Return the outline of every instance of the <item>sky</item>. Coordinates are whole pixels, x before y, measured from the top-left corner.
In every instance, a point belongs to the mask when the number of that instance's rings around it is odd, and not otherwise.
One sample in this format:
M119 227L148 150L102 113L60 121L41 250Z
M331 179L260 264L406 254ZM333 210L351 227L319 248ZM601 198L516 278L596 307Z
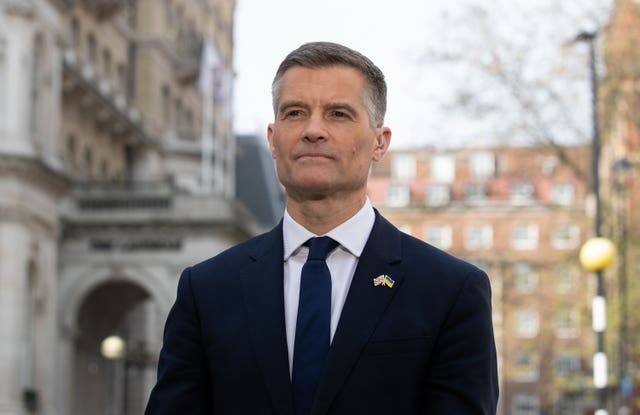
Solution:
M266 125L274 119L271 104L270 85L278 65L290 51L308 41L333 41L355 49L369 57L385 74L388 86L388 108L385 123L393 132L392 145L411 145L412 141L426 139L422 132L423 126L429 115L429 104L416 90L418 58L428 35L426 22L434 16L433 4L441 0L423 1L397 0L392 2L375 0L325 0L321 1L289 0L237 0L235 31L235 62L236 82L234 88L234 124L237 133L251 133L266 137Z
M388 86L388 102L385 123L393 132L392 149L420 146L483 145L492 144L492 136L501 125L524 125L532 115L523 113L510 101L509 90L469 68L433 62L427 52L446 51L449 46L463 55L476 56L479 62L487 58L487 39L498 38L495 52L523 56L526 70L521 74L530 85L521 85L542 110L538 118L545 119L545 128L570 142L579 125L583 138L588 132L589 89L585 49L566 45L579 31L593 29L589 25L602 19L609 0L521 0L515 8L511 0L425 0L237 0L234 39L235 45L234 126L236 133L255 134L266 139L267 124L273 120L270 85L278 65L290 51L308 41L331 41L343 44L364 53L384 72ZM457 104L451 97L467 88L490 112L473 118L469 109ZM560 102L545 102L544 93L546 79L553 79L556 85L550 90L555 96L566 95ZM487 26L488 38L478 34L483 24ZM508 128L501 128L507 139L515 137ZM570 85L557 76L562 71Z

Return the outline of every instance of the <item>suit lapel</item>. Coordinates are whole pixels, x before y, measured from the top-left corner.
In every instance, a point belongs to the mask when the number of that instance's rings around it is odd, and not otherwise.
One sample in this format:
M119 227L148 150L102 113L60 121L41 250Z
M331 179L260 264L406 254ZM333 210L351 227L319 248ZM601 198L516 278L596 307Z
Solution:
M251 255L252 262L241 271L245 303L251 340L265 384L277 413L281 415L293 415L292 395L289 375L284 312L283 273L283 254L282 223L265 236L255 251Z
M401 256L399 231L376 212L376 220L368 241L359 260L332 343L312 410L313 415L326 414L333 400L351 371L365 345L373 333L388 304L401 285L403 277L396 268ZM373 279L382 274L388 274L395 282L392 288L381 286L374 286Z

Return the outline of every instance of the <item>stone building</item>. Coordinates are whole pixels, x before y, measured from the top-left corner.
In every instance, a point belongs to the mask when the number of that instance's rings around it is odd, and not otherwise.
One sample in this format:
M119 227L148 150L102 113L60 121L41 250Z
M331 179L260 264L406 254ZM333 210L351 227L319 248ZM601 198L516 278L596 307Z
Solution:
M153 380L163 321L174 299L177 279L183 267L211 256L262 229L234 198L234 145L230 107L234 11L235 0L1 0L0 5L0 317L0 414L105 414L140 413ZM204 100L198 86L200 58L205 44L216 52L212 100ZM126 343L125 353L117 360L107 360L100 352L101 340L116 334ZM202 144L203 130L213 139Z
M579 268L578 250L591 231L586 209L586 184L584 178L589 159L589 147L565 147L560 154L548 147L522 147L468 148L445 151L428 148L393 151L374 167L368 191L374 205L397 226L409 233L485 269L491 278L493 293L494 325L498 353L501 385L500 414L526 415L543 413L583 414L594 408L594 392L591 379L591 360L594 338L591 328L590 308L594 290L593 280Z

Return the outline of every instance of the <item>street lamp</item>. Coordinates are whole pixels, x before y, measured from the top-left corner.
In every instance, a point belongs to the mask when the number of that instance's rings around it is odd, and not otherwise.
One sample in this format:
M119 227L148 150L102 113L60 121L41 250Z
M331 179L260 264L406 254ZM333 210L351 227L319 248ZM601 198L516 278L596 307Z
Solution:
M597 292L592 303L592 325L593 329L596 334L597 344L597 350L593 357L593 375L594 385L597 389L598 397L598 409L594 415L607 415L606 405L607 367L607 358L604 349L604 331L606 327L606 305L604 287L603 271L614 259L616 250L614 245L609 239L601 237L596 237L587 241L580 250L579 258L582 265L585 269L596 273L597 281Z
M600 151L600 139L598 117L598 84L596 66L595 42L598 35L597 31L583 31L575 37L574 42L586 43L589 48L589 63L591 94L591 112L592 130L591 153L591 181L595 205L594 218L594 230L595 238L588 241L583 245L580 254L580 260L586 269L596 272L597 280L597 294L593 301L593 327L597 337L597 351L594 355L594 384L598 391L598 409L594 415L607 415L606 404L607 360L604 351L604 331L606 324L606 306L604 292L603 270L613 259L614 248L612 243L602 237L601 226L602 211L601 206L599 175Z
M127 345L125 340L121 337L117 335L111 335L102 340L100 347L100 351L103 357L114 362L114 386L113 392L115 396L112 402L113 408L113 415L119 414L126 415L127 407L128 392L127 377L128 373L127 366ZM118 401L120 389L118 386L119 369L123 369L122 378L122 406L121 410L117 410L116 402Z

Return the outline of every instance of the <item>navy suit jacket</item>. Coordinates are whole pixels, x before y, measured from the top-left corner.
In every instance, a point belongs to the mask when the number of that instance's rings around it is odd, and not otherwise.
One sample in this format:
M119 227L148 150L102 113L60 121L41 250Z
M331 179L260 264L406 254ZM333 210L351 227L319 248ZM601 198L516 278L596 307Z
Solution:
M321 378L312 410L312 415L331 414L432 414L436 415L495 414L498 395L497 365L492 324L489 280L484 272L398 230L376 212L376 220L355 272ZM212 258L185 270L180 278L176 301L168 317L158 367L158 379L149 399L146 414L201 414L294 415L285 330L283 282L283 238L281 224L270 232L251 239ZM395 281L394 287L374 286L373 278L385 273Z

